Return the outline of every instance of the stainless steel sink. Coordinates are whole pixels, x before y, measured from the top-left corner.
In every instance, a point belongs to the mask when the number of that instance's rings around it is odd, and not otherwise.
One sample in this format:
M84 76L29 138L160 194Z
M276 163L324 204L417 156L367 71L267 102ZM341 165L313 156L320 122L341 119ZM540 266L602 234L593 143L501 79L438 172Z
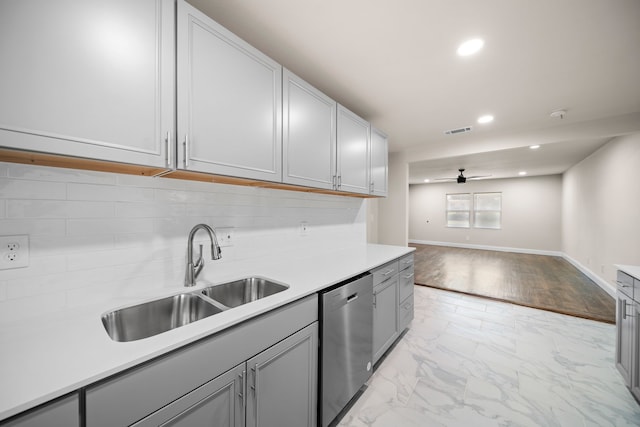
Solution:
M114 341L123 342L133 341L153 336L216 314L228 309L287 290L289 286L258 277L250 277L243 279L206 288L200 292L196 291L173 296L108 312L102 316L102 322L108 334Z
M277 283L261 277L250 277L223 284L216 285L203 289L202 293L206 296L230 308L235 307L266 297L287 290L288 286L283 284Z
M185 293L105 313L102 317L102 322L108 334L114 341L127 342L153 336L161 333L219 313L222 309L213 305L195 293Z

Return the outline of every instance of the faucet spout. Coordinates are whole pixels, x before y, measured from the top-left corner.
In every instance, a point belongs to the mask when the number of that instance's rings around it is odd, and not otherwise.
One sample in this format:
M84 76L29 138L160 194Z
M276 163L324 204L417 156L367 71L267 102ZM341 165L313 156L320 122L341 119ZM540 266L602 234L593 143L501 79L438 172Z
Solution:
M202 256L202 245L200 245L200 250L198 258L194 263L193 256L193 243L196 233L200 230L206 231L209 236L211 243L211 259L216 260L221 258L221 249L218 243L216 233L208 224L198 224L192 228L188 236L187 249L187 267L185 277L185 286L190 287L195 285L196 279L202 270L204 264L204 260Z

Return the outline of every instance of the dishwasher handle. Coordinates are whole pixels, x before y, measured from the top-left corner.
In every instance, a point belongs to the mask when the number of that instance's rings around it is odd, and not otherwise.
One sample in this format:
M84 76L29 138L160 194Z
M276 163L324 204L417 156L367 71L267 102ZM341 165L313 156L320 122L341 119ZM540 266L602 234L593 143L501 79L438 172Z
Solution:
M358 294L357 292L351 295L347 298L347 303L349 303L357 299L358 298Z

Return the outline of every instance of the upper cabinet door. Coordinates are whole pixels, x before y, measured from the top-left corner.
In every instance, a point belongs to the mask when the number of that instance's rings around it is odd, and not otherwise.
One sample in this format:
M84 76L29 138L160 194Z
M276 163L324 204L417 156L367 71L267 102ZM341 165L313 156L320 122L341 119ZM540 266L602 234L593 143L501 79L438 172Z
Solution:
M344 191L359 193L369 194L369 174L370 124L366 121L344 107L338 104L337 135L337 161L338 189Z
M2 0L0 7L0 146L26 150L160 167L166 167L169 162L167 146L173 142L175 102L174 96L175 32L175 9L173 0L56 0Z
M278 64L191 6L180 0L178 4L177 30L178 34L178 168L196 171L279 182L282 178L281 136L282 82L282 67Z
M374 128L371 128L371 162L370 173L371 183L370 194L378 196L386 197L388 193L387 185L388 181L388 141L386 135Z
M327 189L333 189L336 165L336 102L289 71L284 69L283 74L283 182L287 183Z

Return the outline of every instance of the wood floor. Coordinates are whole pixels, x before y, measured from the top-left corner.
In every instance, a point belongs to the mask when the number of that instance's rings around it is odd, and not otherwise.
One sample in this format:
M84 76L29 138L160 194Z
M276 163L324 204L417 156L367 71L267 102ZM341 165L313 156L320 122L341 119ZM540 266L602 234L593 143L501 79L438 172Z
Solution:
M597 285L563 258L549 256L412 244L416 248L415 257L415 283L421 285L487 297L527 306L609 323L615 323L615 300Z

